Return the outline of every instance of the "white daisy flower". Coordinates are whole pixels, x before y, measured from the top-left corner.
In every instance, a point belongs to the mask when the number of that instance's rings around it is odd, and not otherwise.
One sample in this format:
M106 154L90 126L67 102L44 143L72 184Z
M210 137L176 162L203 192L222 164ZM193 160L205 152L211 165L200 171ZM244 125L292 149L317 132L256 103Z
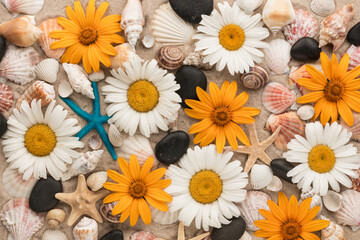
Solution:
M210 16L202 15L202 20L198 28L198 33L192 38L200 40L195 43L196 51L204 50L203 54L206 56L203 61L212 65L216 63L216 67L217 71L222 71L226 65L231 74L248 72L250 67L254 67L254 62L260 63L264 54L257 48L265 48L269 45L261 40L269 37L269 31L263 27L261 20L261 15L257 14L252 16L246 14L235 4L231 7L227 1L223 3L218 3L219 13L215 8Z
M312 185L313 191L323 196L327 193L329 183L333 190L340 192L340 183L351 189L352 183L349 177L358 178L356 171L360 166L360 155L357 154L357 149L351 144L346 144L350 139L351 133L344 129L336 121L330 126L328 122L324 129L321 123L317 121L318 122L306 124L306 139L298 135L287 144L289 151L282 155L287 161L300 164L288 172L287 176L292 177L293 183L297 183L298 188L305 192L310 190Z
M206 232L211 227L221 228L221 224L229 224L231 218L240 216L240 211L234 202L240 202L244 200L246 195L246 190L242 189L248 184L247 174L242 171L241 163L237 160L229 162L233 155L233 152L224 153L222 154L217 152L215 145L211 145L201 148L196 145L194 150L188 149L187 154L182 157L178 163L179 167L175 165L170 165L166 174L172 181L170 186L165 190L173 197L173 201L169 205L170 211L174 212L180 210L179 219L185 226L189 226L195 218L195 224L198 229L203 228Z
M41 108L41 101L32 100L31 106L24 100L19 110L15 108L8 121L8 131L4 134L2 143L5 156L10 164L10 168L17 169L19 173L23 174L23 179L27 180L33 175L36 179L41 178L47 178L47 171L54 179L59 180L67 169L67 164L72 164L72 158L79 157L79 153L71 149L81 148L85 145L79 141L77 137L71 137L81 129L80 126L76 126L78 121L74 118L66 119L68 111L64 110L60 105L55 106L55 100L50 103L44 115Z
M148 61L142 64L139 59L124 64L126 72L121 69L110 71L114 77L108 77L105 81L110 84L103 87L102 91L105 96L105 102L110 104L106 110L108 116L110 117L109 124L113 123L117 127L130 135L134 135L138 127L140 131L144 136L149 137L151 133L158 133L158 128L164 131L168 131L168 124L176 119L178 110L180 109L181 98L176 92L181 86L175 82L175 76L160 68L155 60Z

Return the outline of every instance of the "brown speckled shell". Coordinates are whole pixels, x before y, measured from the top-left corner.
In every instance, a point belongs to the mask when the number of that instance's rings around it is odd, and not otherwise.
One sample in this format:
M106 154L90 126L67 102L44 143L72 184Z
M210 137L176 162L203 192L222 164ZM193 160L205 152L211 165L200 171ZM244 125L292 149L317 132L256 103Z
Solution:
M12 91L9 86L3 83L1 83L0 86L0 112L2 113L7 111L12 107L13 103L13 95Z
M144 231L140 231L140 232L133 233L130 237L130 240L153 240L157 238L152 234L152 233Z
M102 204L100 208L100 212L103 218L109 222L112 223L119 223L119 222L121 215L121 214L116 215L112 215L112 213L111 213L113 209L118 202L117 201L110 203L106 204Z
M259 66L253 66L255 67L250 67L249 72L245 73L241 76L240 81L246 88L250 89L254 89L255 90L264 87L267 82L268 82L269 78L267 71L263 68Z
M179 48L171 46L164 46L159 49L159 50L156 55L156 59L161 67L166 69L169 70L174 70L180 68L183 64L184 59L184 55L182 51Z

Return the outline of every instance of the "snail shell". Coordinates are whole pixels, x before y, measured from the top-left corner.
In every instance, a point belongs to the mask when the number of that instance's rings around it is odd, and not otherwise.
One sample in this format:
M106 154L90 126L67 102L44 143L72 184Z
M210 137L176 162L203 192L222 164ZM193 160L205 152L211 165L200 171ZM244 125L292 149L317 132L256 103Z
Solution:
M52 209L47 213L46 218L47 223L51 228L55 228L61 223L65 220L66 216L66 214L64 210L60 209Z
M107 220L108 222L113 223L119 223L121 215L120 214L116 215L113 215L112 212L113 208L117 205L118 201L115 201L115 202L104 204L102 204L100 208L100 212L103 218Z
M184 54L183 53L179 48L171 46L164 46L162 47L161 47L156 55L156 59L161 67L162 67L168 70L173 70L177 69L183 65L184 58Z
M267 71L263 68L259 66L253 66L255 67L250 67L249 72L245 73L241 76L240 81L246 88L250 89L254 89L255 90L264 87L268 80L269 80L269 76Z

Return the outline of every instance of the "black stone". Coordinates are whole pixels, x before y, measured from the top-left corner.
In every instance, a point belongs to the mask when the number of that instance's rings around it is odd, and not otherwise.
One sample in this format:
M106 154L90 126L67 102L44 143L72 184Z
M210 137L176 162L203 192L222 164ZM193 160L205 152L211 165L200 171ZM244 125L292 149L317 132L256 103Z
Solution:
M274 175L279 177L288 182L292 183L291 177L287 177L287 173L295 167L292 163L288 162L285 158L279 158L272 160L270 165L272 170L273 170Z
M295 42L295 43L292 47L290 53L292 58L296 60L304 62L315 61L319 59L320 58L321 48L317 47L319 46L319 42L312 38L308 37L304 37Z
M155 153L158 160L163 163L169 165L174 163L178 161L186 152L189 146L190 141L189 137L186 132L180 131L176 131L170 133L157 143L155 147Z
M358 23L350 29L350 30L347 35L347 41L348 41L352 44L356 46L360 46L360 22Z
M46 212L52 209L56 206L59 201L59 200L55 198L55 194L63 191L63 189L61 181L57 181L53 178L49 176L48 175L47 179L42 179L38 180L36 184L34 186L31 192L29 200L29 205L32 210L36 212Z
M0 136L1 138L6 131L7 129L7 121L5 117L0 113Z
M239 240L245 232L246 224L243 218L241 217L237 217L239 218L234 218L232 219L230 224L226 225L222 225L222 227L220 228L214 228L211 233L211 236L210 234L212 240Z
M6 39L4 37L0 35L0 62L5 54L6 50Z
M185 99L191 99L198 100L197 94L196 93L196 89L198 86L204 90L205 91L206 91L207 85L207 79L204 73L200 70L193 66L182 66L177 72L175 76L175 81L180 85L180 89L176 92L178 93L182 100L181 106L185 108L189 106L185 103Z
M204 14L209 16L213 9L213 0L169 0L170 4L172 8L180 17L186 21L193 23L199 23L202 19L201 15Z
M100 240L123 240L123 234L121 230L113 230L109 232L100 238Z

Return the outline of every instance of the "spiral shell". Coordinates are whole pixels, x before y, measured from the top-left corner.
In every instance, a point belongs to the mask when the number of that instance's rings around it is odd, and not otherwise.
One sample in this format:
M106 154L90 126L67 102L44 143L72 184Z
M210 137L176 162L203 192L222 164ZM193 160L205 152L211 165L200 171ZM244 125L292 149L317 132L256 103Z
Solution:
M69 81L70 84L74 90L74 91L82 94L92 99L95 99L94 95L90 80L89 81L87 73L78 65L74 64L73 64L63 63L62 65L67 74Z
M44 232L42 236L42 240L66 240L68 239L65 233L60 230L53 230L49 229Z
M120 221L121 214L115 215L112 214L112 211L116 205L117 205L118 201L115 201L110 203L104 204L102 204L100 208L100 212L103 218L107 220L108 222L113 223L119 223Z
M31 103L34 99L39 100L41 100L41 106L45 106L49 104L50 102L55 100L55 91L53 86L43 81L36 81L30 86L18 100L16 104L16 108L19 109L23 101L27 101L30 105Z
M161 67L162 67L168 70L173 70L177 69L183 65L184 58L184 54L183 53L179 48L172 46L164 46L162 47L161 47L156 55L156 59Z
M13 95L12 91L9 86L3 83L1 83L0 86L0 112L3 113L7 111L12 107L13 103Z
M66 216L66 214L64 210L60 209L53 209L49 211L46 216L46 220L49 227L54 228L55 228L65 220Z
M87 184L90 188L93 191L97 191L102 188L103 184L105 183L107 179L107 175L106 171L100 171L98 172L92 173L87 179Z
M321 239L324 240L344 240L346 239L344 230L343 229L341 226L331 221L330 222L329 226L321 230ZM325 220L330 220L323 216L320 216L320 219Z
M135 46L138 39L143 29L145 22L142 5L141 0L128 0L126 5L122 13L121 24L122 29L124 29L124 32L132 49L135 49Z
M253 90L259 89L265 86L269 79L269 76L267 71L263 68L259 66L253 66L255 67L250 67L249 72L245 73L241 76L240 81L246 88L251 89L255 89Z

